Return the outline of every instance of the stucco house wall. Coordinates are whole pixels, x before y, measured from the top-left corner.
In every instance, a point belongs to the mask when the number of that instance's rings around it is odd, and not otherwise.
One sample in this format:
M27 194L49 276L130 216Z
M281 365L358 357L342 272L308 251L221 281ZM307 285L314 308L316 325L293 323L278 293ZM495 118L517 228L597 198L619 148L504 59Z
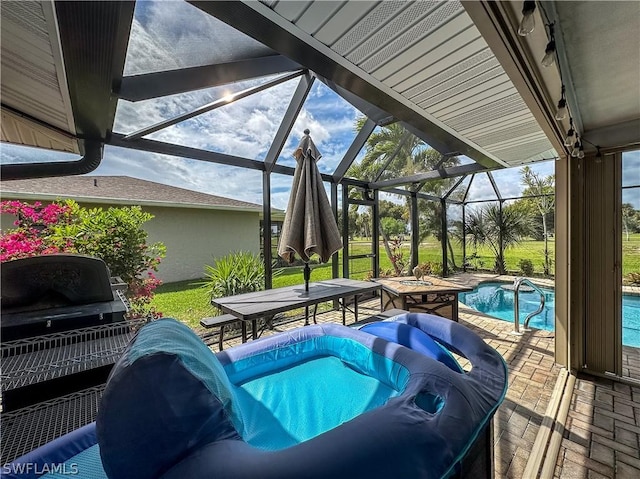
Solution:
M144 207L144 210L156 216L149 222L145 228L149 235L149 242L162 241L167 249L166 256L159 268L157 276L165 282L172 282L203 277L205 264L214 265L214 258L223 256L233 251L249 251L257 254L260 250L259 239L259 213L181 208Z
M80 205L87 208L104 208L140 205L142 209L155 217L143 226L148 234L148 243L161 242L166 245L166 256L160 264L157 277L166 283L203 278L205 264L214 265L215 259L236 251L260 252L260 218L262 209L259 205L197 192L128 177L66 177L8 181L0 184L0 199L5 200L17 199L31 203L39 201L45 204L57 199L72 198ZM0 215L0 225L3 231L14 227L15 216L9 215Z
M205 264L214 265L214 258L223 256L233 251L249 251L257 254L260 250L259 239L259 212L230 211L211 209L146 206L142 206L143 211L155 215L153 219L146 223L144 228L148 234L148 243L163 242L167 248L166 256L160 265L156 276L166 283L203 278ZM0 225L3 231L14 227L15 216L1 214ZM89 208L107 208L111 205L78 202L81 206Z

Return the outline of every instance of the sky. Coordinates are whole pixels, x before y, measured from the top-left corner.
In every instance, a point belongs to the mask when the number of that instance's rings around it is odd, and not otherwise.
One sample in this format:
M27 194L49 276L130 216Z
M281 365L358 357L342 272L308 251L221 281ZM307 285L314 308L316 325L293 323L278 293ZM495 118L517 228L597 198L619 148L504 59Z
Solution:
M138 1L136 8L125 68L125 75L138 74L231 60L233 56L232 46L257 55L265 54L266 48L185 2ZM151 134L147 138L263 161L299 80L297 78ZM125 175L258 204L262 204L262 175L259 171L120 148L106 145L102 162L92 175ZM361 113L317 80L313 86L277 163L294 167L293 151L307 127L322 156L317 165L321 172L332 173L356 135L355 122ZM119 101L113 131L127 134L205 105L229 94L253 87L278 77L274 76L139 102ZM68 155L2 144L0 152L3 162L68 160ZM519 196L523 190L518 167L493 173L503 197ZM272 207L286 209L292 180L291 176L274 174L272 178ZM469 192L468 200L496 198L486 175L477 175ZM531 165L542 176L553 175L554 165L552 161ZM631 201L640 209L640 192L626 190ZM630 169L623 177L633 177ZM636 158L640 159L640 152L635 152Z

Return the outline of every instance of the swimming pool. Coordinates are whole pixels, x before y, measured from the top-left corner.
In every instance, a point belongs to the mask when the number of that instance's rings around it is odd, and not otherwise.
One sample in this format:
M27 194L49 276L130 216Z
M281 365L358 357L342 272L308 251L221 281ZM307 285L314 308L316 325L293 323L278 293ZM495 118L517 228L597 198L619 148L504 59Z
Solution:
M513 322L513 312L514 292L501 287L504 283L491 282L481 284L472 291L459 294L459 301L481 312L505 321ZM622 321L623 325L622 336L623 345L636 347L640 347L640 296L623 295L622 306ZM532 317L529 324L530 327L551 331L554 331L554 319L555 301L554 290L549 288L541 288L545 295L545 307L541 313ZM527 292L520 290L520 309L519 313L521 326L528 314L534 311L539 307L540 297L537 292Z

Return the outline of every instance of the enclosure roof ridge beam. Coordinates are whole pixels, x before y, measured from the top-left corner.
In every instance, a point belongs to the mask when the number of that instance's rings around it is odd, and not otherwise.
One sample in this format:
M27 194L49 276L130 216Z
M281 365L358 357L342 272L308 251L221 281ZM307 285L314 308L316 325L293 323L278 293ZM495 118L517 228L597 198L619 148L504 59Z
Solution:
M246 158L184 146L143 138L128 140L124 135L117 133L112 133L111 137L107 144L115 146L179 157L193 159L207 162L258 170L265 170L265 166L263 162Z
M444 168L443 168L409 176L393 179L370 183L370 187L376 189L384 189L389 187L439 179L445 179L487 170L484 166L476 163L472 163L470 164Z
M397 195L409 196L412 194L409 190L397 188L390 188L386 190L383 191L386 193L399 194Z
M391 188L383 190L387 193L403 194L407 196L411 195L415 195L417 198L432 201L441 201L441 198L438 196L419 192L419 190L415 190L405 189L405 190L397 188Z
M117 133L113 133L108 144L119 147L127 148L178 157L191 159L213 163L262 171L266 171L265 164L261 161L215 152L143 138L132 140L125 140L124 135ZM276 164L273 166L272 173L294 176L295 169L291 167ZM325 173L321 173L322 180L331 183L333 182L333 177ZM365 187L366 183L360 182Z
M481 203L503 203L504 201L518 199L525 199L529 197L524 197L516 198L518 197L515 198L505 198L501 200L497 198L494 198L474 200L467 201L466 200L465 205Z
M304 68L294 61L282 55L277 54L257 58L247 59L217 64L193 67L128 76L124 76L117 94L119 98L134 102L206 88L214 87L240 81L299 70Z
M271 171L279 156L282 150L303 105L314 82L314 78L307 73L301 77L276 134L267 154L264 161L267 171Z
M338 183L342 180L358 154L376 127L376 123L368 117L367 119L358 133L333 174L333 178L336 183Z
M383 191L386 193L396 194L404 196L410 196L414 194L418 197L416 198L432 201L441 201L440 197L423 193L418 192L405 189L395 188L390 188Z
M487 172L487 175L495 193L497 197L500 201L503 201L500 191L491 172Z
M249 88L233 94L231 94L186 113L141 129L124 137L125 140L129 140L138 139L155 132L181 122L192 118L229 104L237 100L244 98L295 78L303 74L305 71L298 71L291 74L284 75L255 87Z
M443 197L443 199L447 200L451 194L455 191L462 182L466 179L468 175L464 175L458 179L451 188L447 191Z
M402 136L400 141L392 153L378 172L376 176L373 181L375 182L379 181L381 177L391 163L397 156L400 151L404 146L407 142L411 133L407 130Z
M417 191L415 192L418 198L427 200L432 201L441 201L442 199L441 197L434 195L418 192Z

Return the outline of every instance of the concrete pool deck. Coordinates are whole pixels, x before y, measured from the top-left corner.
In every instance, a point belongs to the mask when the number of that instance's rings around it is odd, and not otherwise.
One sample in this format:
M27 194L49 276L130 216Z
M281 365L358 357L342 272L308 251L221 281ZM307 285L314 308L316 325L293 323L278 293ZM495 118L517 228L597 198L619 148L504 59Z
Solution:
M522 478L542 424L562 367L554 363L554 332L534 330L522 336L512 335L513 323L495 319L460 304L460 322L474 331L503 356L509 368L509 387L505 400L496 413L494 423L494 461L496 478ZM580 375L575 382L553 475L557 478L640 478L640 387L623 384L604 379ZM447 279L472 287L483 281L499 281L512 282L514 277L482 273L465 273ZM264 336L302 326L304 322L302 318L275 325L274 329L265 331ZM379 311L379 298L362 303L360 307L361 318ZM338 310L318 314L318 323L341 323L342 317ZM536 278L536 284L553 287L553 280ZM225 340L225 348L239 343L239 339ZM354 322L352 313L347 313L347 325ZM631 359L640 357L636 350Z

